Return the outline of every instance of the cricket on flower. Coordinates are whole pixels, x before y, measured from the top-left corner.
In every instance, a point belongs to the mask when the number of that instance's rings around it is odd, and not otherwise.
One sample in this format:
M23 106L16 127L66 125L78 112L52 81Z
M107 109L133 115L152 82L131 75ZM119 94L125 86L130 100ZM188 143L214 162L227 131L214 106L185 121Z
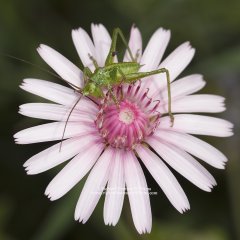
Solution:
M55 103L28 103L20 106L20 113L25 116L54 121L23 130L14 135L16 143L23 144L51 141L60 141L52 146L35 155L25 162L24 166L28 174L37 174L48 170L64 162L70 160L49 184L45 193L51 200L59 199L69 191L90 171L89 175L80 195L75 211L75 220L85 223L89 219L105 189L105 195L103 216L106 225L116 225L120 217L126 188L134 224L139 233L151 232L152 218L148 186L139 160L147 168L173 206L181 213L191 208L185 193L168 166L174 169L191 182L202 190L210 192L216 182L212 175L198 161L204 161L215 168L224 169L227 159L219 150L191 134L200 135L227 137L232 135L232 123L225 120L209 116L203 116L198 113L217 113L225 110L224 97L207 94L193 94L206 86L201 74L195 74L177 79L193 58L195 51L188 42L181 45L172 52L165 60L161 61L170 38L170 31L160 28L153 34L144 51L142 51L142 41L140 32L136 26L132 27L128 43L119 28L115 29L111 38L105 27L100 24L91 24L92 38L81 28L72 31L72 37L79 56L84 66L82 71L62 55L46 45L40 45L38 51L43 60L71 87L67 87L39 79L24 79L21 88L29 92L49 100ZM126 48L126 52L122 60L118 57L116 46L119 35Z
M122 32L119 28L115 28L113 32L111 46L108 54L106 59L104 67L99 67L97 62L95 58L89 53L89 57L92 61L96 70L92 73L88 66L83 69L83 74L84 84L83 89L76 86L72 86L81 94L79 98L74 105L72 109L78 104L82 96L92 96L98 98L106 98L110 95L112 99L120 111L118 96L114 92L114 88L118 87L121 92L121 98L123 98L123 90L121 85L125 83L133 83L143 78L153 75L161 73L166 73L168 96L168 113L170 117L172 126L174 121L174 117L171 111L171 99L170 80L169 71L164 68L159 69L148 72L139 72L141 65L136 61L138 57L138 51L135 57L133 55ZM116 47L117 43L117 38L119 35L126 48L130 56L131 62L114 63L114 56L116 55L117 51ZM127 135L124 135L124 137L120 136L114 139L114 146L125 146L124 142L126 141ZM65 132L67 123L72 111L70 111L63 133L63 138ZM103 88L107 88L107 93L104 95ZM131 112L127 111L125 115L130 116ZM134 145L127 146L130 148L134 147ZM123 144L119 144L119 140L121 140ZM120 113L120 117L124 115ZM154 118L158 118L157 114ZM137 140L141 140L142 136Z

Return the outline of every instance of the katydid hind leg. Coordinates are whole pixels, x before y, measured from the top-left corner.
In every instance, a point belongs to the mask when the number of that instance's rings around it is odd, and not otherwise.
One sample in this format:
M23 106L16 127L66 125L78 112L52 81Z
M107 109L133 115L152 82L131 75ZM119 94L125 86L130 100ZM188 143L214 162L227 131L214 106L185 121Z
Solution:
M139 72L126 75L126 82L131 83L132 83L142 78L143 78L154 75L162 73L165 73L166 75L167 84L168 100L168 114L170 118L171 122L171 127L173 126L174 122L174 116L172 113L171 106L172 108L171 95L171 87L170 74L168 70L169 69L163 68L155 70L148 72Z
M129 54L132 61L135 62L135 60L131 51L129 47L126 39L123 33L120 28L115 28L113 32L112 39L112 41L108 55L105 62L105 66L107 66L113 63L114 59L114 57L116 54L116 47L118 36L120 36L120 40L121 39Z

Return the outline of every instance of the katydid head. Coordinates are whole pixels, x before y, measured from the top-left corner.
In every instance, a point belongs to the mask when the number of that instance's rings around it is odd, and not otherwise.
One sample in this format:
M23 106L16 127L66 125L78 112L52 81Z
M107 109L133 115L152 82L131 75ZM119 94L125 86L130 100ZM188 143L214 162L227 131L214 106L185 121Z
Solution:
M85 96L92 96L97 98L101 98L105 95L104 94L101 88L98 86L92 81L88 81L82 90L82 94Z

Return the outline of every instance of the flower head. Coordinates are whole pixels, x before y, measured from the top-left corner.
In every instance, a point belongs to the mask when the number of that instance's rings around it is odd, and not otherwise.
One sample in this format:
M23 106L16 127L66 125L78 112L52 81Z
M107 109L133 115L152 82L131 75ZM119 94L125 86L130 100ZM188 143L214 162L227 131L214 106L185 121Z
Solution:
M55 50L45 45L40 45L38 52L44 60L61 78L69 83L71 87L67 87L54 83L37 79L24 79L21 88L29 92L42 97L55 103L29 103L20 106L20 113L26 116L54 121L48 123L23 130L14 135L16 142L20 144L26 144L49 141L63 140L30 158L24 165L28 174L37 174L43 172L71 159L50 183L44 193L52 200L60 198L70 190L90 171L89 175L81 193L75 211L75 220L85 223L89 218L106 186L106 191L104 207L104 223L110 225L116 225L120 217L126 188L129 200L134 224L139 233L151 232L152 218L147 184L139 161L142 161L174 207L182 213L190 208L188 200L183 190L174 175L169 171L169 166L174 169L191 182L204 191L210 191L216 182L213 177L194 157L204 161L214 167L223 169L227 159L218 149L190 134L224 137L232 136L232 124L226 120L192 113L217 113L225 110L223 97L205 94L192 94L203 88L205 83L201 75L196 74L177 79L179 75L190 62L195 52L188 42L181 45L176 49L163 61L161 60L170 38L170 32L160 28L153 35L142 54L142 40L138 28L133 27L130 34L129 47L141 66L141 73L165 67L169 70L171 83L171 104L174 115L174 123L172 127L168 112L168 92L165 74L154 75L132 83L123 83L114 87L111 93L104 91L104 98L95 99L83 96L79 102L81 93L75 89L84 88L84 74L80 69ZM92 24L92 40L84 30L80 28L72 32L73 41L83 65L93 72L95 69L93 58L101 68L103 67L111 45L111 37L103 25L96 25ZM131 56L126 51L123 62L131 61Z

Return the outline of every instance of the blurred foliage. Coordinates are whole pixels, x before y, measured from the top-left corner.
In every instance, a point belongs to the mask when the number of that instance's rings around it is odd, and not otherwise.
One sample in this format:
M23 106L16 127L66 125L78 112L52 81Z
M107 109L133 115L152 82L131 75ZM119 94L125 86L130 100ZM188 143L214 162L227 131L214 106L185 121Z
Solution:
M32 239L39 240L72 239L106 239L121 240L144 239L155 240L235 240L240 239L240 201L239 126L240 108L239 103L240 81L240 0L234 0L131 0L91 0L87 1L45 0L0 0L0 70L1 78L0 85L1 133L0 137L1 155L0 167L1 171L0 180L0 240L21 240ZM81 181L73 190L64 197L56 202L52 203L43 195L44 189L59 168L37 176L26 176L22 164L29 157L48 145L40 144L29 146L18 146L14 144L12 136L15 132L26 127L39 123L39 120L31 120L17 115L18 105L28 102L40 100L35 96L24 93L19 90L18 86L23 78L30 77L38 77L43 79L56 80L50 75L32 66L8 58L2 54L10 54L27 60L39 66L47 68L35 51L39 43L45 43L58 50L74 62L81 65L71 40L71 29L80 26L90 31L90 22L103 23L110 31L117 26L122 28L125 33L129 33L130 26L134 23L140 28L145 45L153 32L160 26L171 30L172 38L167 50L167 54L184 41L189 41L197 50L196 57L183 74L199 72L203 74L209 85L201 92L220 94L226 96L228 111L220 115L235 123L235 136L228 139L221 139L205 138L223 151L230 159L226 172L208 168L216 178L218 185L210 195L197 189L177 174L178 179L183 186L189 198L191 205L191 211L183 215L176 212L167 200L149 174L145 171L150 186L158 191L158 195L151 198L153 217L153 229L151 234L141 236L137 234L132 222L127 196L125 199L124 208L120 221L116 227L105 226L103 222L103 197L88 223L83 225L73 221L74 208L80 191L85 180Z

